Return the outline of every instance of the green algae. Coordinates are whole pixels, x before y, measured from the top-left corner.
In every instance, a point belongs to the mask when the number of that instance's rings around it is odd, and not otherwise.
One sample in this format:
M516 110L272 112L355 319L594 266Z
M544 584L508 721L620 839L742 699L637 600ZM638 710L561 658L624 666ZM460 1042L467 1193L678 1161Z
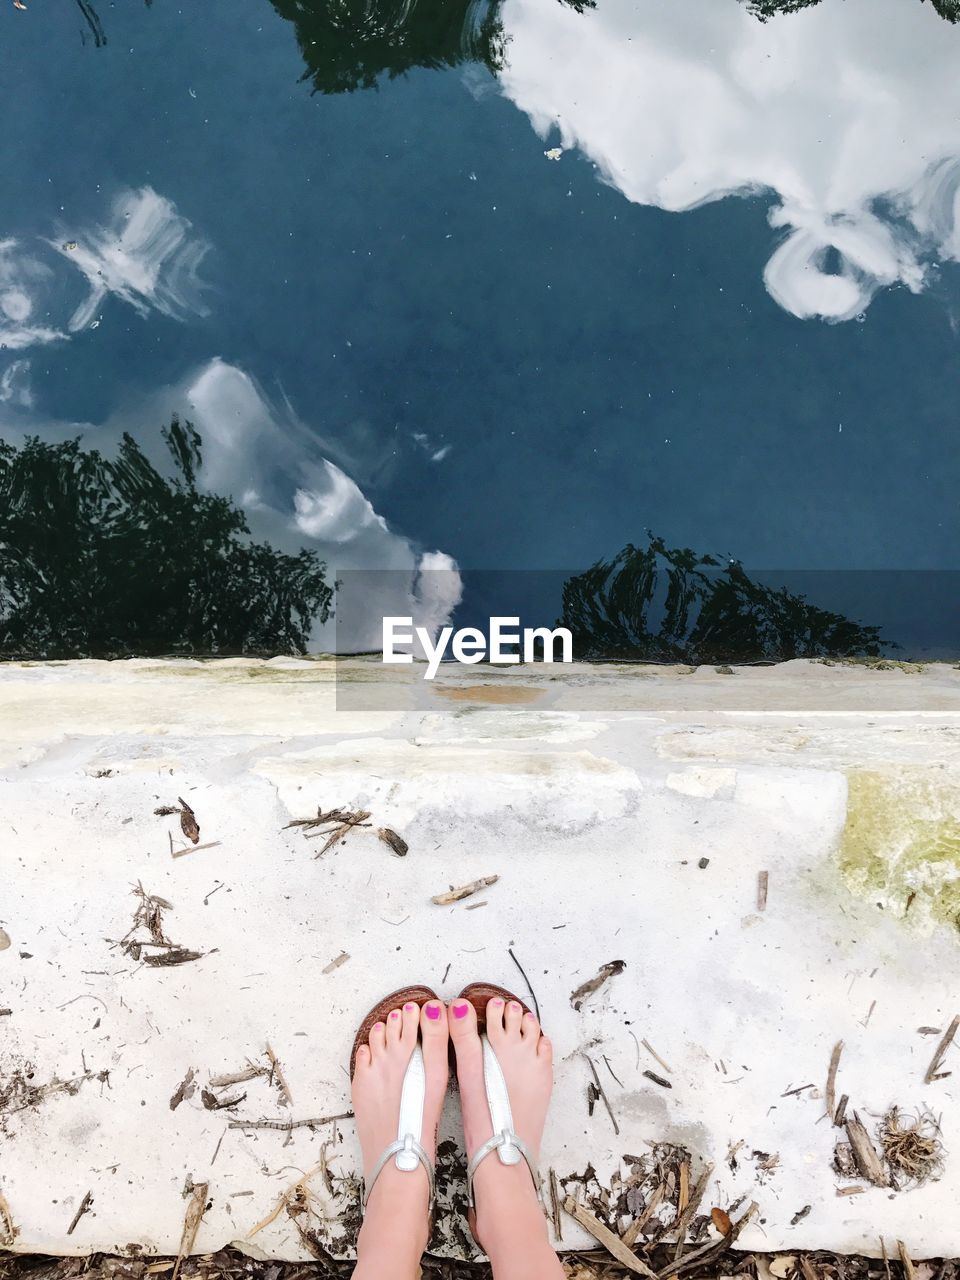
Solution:
M840 874L849 889L859 896L873 900L918 923L946 923L960 930L960 782L951 777L932 777L928 769L892 772L856 771L848 774L848 808L838 852Z

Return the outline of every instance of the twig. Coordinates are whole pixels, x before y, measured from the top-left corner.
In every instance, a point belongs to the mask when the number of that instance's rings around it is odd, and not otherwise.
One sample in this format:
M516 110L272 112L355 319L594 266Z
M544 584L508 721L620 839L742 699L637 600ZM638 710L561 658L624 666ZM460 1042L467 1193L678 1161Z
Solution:
M562 1242L562 1220L560 1210L560 1201L558 1181L554 1169L549 1168L549 1187L551 1202L553 1224L555 1236L558 1242Z
M615 1134L619 1136L620 1130L615 1116L606 1094L600 1082L599 1077L594 1064L587 1054L583 1053L583 1057L587 1061L594 1079L596 1089L607 1110L611 1120Z
M841 1097L836 1109L833 1120L835 1127L841 1128L845 1125L846 1110L849 1100L849 1096L844 1093Z
M607 1056L603 1054L603 1060L610 1074L617 1084L622 1088L624 1087L622 1082L614 1071Z
M940 1078L940 1069L947 1050L953 1041L960 1026L960 1015L956 1015L953 1019L936 1050L926 1073L924 1083L931 1084L936 1078Z
M93 1202L92 1192L88 1191L82 1199L78 1208L66 1232L67 1236L72 1235L82 1216L89 1210Z
M247 1082L257 1077L270 1075L270 1070L264 1067L251 1065L250 1067L238 1072L211 1077L208 1084L214 1088L225 1087Z
M337 956L328 964L321 971L324 976L329 974L347 962L350 958L349 952L341 951L341 953Z
M636 1048L636 1054L635 1069L639 1069L640 1057L640 1043L632 1029L628 1029L628 1034L633 1038Z
M525 971L511 948L508 948L508 953L521 975L533 1002L536 1015L539 1021L540 1015L540 1009L536 994Z
M711 1242L688 1254L680 1262L672 1261L658 1272L658 1280L664 1280L694 1267L707 1260L711 1261L729 1249L758 1210L758 1203L752 1202L740 1219L734 1224L730 1232L720 1242Z
M891 1280L891 1271L888 1252L886 1247L884 1238L881 1236L880 1238L882 1257L884 1264L887 1280Z
M209 849L220 846L222 842L220 840L202 844L198 844L178 850L171 849L171 856L175 859L182 857L195 852Z
M631 1249L644 1228L660 1204L666 1192L666 1184L661 1182L653 1193L641 1215L630 1224L622 1236L622 1241Z
M480 891L497 883L499 879L499 875L478 878L474 881L456 888L452 888L446 892L434 896L429 900L436 905L448 905L462 900Z
M668 1089L672 1089L672 1083L650 1070L644 1070L642 1075L661 1086Z
M176 1280L183 1260L191 1253L206 1206L209 1187L208 1183L194 1184L191 1197L186 1210L183 1229L177 1258L172 1275L172 1280Z
M877 1186L890 1186L889 1178L881 1160L865 1127L855 1111L852 1119L847 1119L845 1127L855 1163L861 1175L868 1181Z
M626 966L626 962L622 960L613 960L602 965L596 975L579 986L571 993L570 1002L575 1011L579 1011L586 999L600 989L609 979L622 973Z
M768 896L769 879L769 875L768 871L764 870L758 873L757 898L757 909L762 912L766 909Z
M900 1259L903 1266L906 1280L916 1280L916 1273L913 1262L903 1241L898 1239L897 1243Z
M839 1197L845 1197L864 1193L866 1189L858 1184L837 1189L836 1195Z
M266 1042L266 1052L272 1066L272 1074L276 1081L285 1105L293 1106L293 1098L288 1086L279 1061L269 1042Z
M710 1178L715 1170L712 1163L706 1165L691 1194L685 1207L678 1217L675 1225L676 1237L676 1245L674 1255L675 1261L680 1258L684 1248L687 1230L703 1199Z
M653 1048L647 1040L643 1039L641 1043L651 1055L664 1069L668 1074L672 1074L672 1070L664 1060Z
M837 1108L836 1099L836 1079L840 1060L844 1046L843 1040L837 1042L833 1049L830 1060L825 1092L826 1112L831 1117L835 1116Z
M620 1239L583 1206L578 1204L571 1196L564 1201L563 1209L569 1214L595 1238L616 1260L633 1273L642 1275L651 1280L656 1280L656 1273L645 1263L634 1255Z
M280 1121L267 1119L255 1120L243 1119L229 1120L229 1127L235 1129L263 1128L287 1131L302 1127L319 1126L332 1122L353 1118L354 1112L348 1111L340 1114L305 1119L286 1121Z
M8 1248L12 1246L18 1233L14 1223L9 1205L1 1191L0 1193L0 1246Z

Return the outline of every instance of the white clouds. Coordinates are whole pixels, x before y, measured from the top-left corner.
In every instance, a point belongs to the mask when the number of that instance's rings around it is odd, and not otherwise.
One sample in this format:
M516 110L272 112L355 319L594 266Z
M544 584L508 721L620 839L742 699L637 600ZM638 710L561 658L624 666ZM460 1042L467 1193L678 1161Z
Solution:
M960 171L960 34L928 9L895 0L843 0L761 24L739 4L686 0L681 16L675 0L608 0L583 16L550 0L506 0L502 15L509 38L502 87L544 138L556 126L564 147L578 146L596 163L603 177L632 201L678 212L733 194L772 193L771 224L786 235L766 266L764 280L776 302L797 316L846 321L862 312L878 289L899 283L916 292L923 287L933 261L960 258L957 190Z
M12 362L0 375L0 404L10 404L23 408L31 408L35 402L29 381L30 361L26 359L20 359Z
M378 516L355 482L329 460L320 459L321 473L326 482L319 487L316 478L312 490L298 489L294 495L295 522L298 529L312 538L341 545L353 540L365 530L373 526L386 533L388 527L382 517Z
M66 337L63 332L37 320L48 287L53 275L52 271L28 252L15 238L0 240L0 347L15 351L60 340Z
M108 294L114 294L145 317L152 309L174 318L207 313L199 301L200 285L196 271L209 245L193 234L190 222L177 213L175 205L148 186L123 193L114 201L111 226L77 232L75 240L48 243L83 273L90 287L89 295L70 318L69 329L74 332L87 326Z

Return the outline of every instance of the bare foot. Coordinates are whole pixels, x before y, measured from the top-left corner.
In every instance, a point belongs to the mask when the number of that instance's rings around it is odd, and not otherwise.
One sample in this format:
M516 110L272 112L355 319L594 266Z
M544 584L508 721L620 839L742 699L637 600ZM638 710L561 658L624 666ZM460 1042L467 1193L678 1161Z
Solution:
M531 1175L524 1161L516 1165L504 1165L494 1151L479 1164L474 1181L476 1204L475 1236L493 1262L496 1274L563 1275L547 1239L546 1223ZM537 1160L552 1088L552 1047L533 1014L524 1014L520 1003L494 998L486 1006L486 1034L501 1065L508 1090L515 1130ZM448 1016L451 1038L455 1047L468 1161L493 1132L484 1083L482 1052L475 1010L468 1000L453 1001Z
M426 1079L422 1135L416 1135L430 1160L435 1161L437 1129L448 1081L448 1033L444 1005L432 1000L421 1008L413 1001L387 1014L386 1020L371 1027L367 1044L358 1048L352 1088L353 1103L365 1177L369 1178L385 1149L397 1139L400 1099L404 1075L419 1037L422 1047ZM401 1171L391 1159L377 1178L370 1192L358 1245L358 1258L362 1264L366 1252L372 1276L380 1264L378 1256L384 1247L393 1250L393 1264L397 1264L397 1249L419 1256L427 1246L429 1185L426 1172L420 1165L415 1172ZM362 1277L365 1270L361 1264L355 1274Z

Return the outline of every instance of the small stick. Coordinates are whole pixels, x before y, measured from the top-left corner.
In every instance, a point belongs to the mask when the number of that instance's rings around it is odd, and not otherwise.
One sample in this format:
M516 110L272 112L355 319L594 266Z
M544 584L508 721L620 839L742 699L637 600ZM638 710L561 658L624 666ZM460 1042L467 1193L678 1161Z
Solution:
M837 1042L833 1049L830 1060L825 1092L826 1106L827 1115L834 1116L837 1110L836 1097L836 1079L840 1060L844 1046L843 1040Z
M643 1046L651 1055L663 1068L668 1074L672 1074L672 1070L654 1049L645 1038L641 1042Z
M615 1116L606 1094L602 1086L594 1064L588 1055L584 1052L583 1056L590 1067L599 1096L602 1100L607 1110L612 1123L615 1134L619 1136L620 1130Z
M562 1220L560 1210L560 1202L558 1181L554 1169L549 1168L549 1186L552 1210L552 1218L555 1235L558 1242L562 1242Z
M758 873L757 897L757 909L762 912L766 909L768 896L769 878L769 872L765 870Z
M227 1123L231 1129L263 1128L287 1131L301 1127L318 1126L341 1120L353 1118L353 1110L338 1114L298 1120L280 1121L267 1119L257 1120L231 1120Z
M801 1256L800 1263L801 1272L805 1280L819 1280L819 1276L817 1271L806 1256Z
M891 1271L889 1258L884 1238L881 1236L880 1240L882 1253L882 1258L884 1263L887 1280L891 1280Z
M689 1170L689 1163L685 1160L680 1163L679 1176L678 1203L677 1207L681 1216L688 1206L690 1197Z
M539 1005L536 994L529 980L525 971L511 948L508 948L508 953L522 976L525 984L533 1002L538 1021L540 1017L540 1012Z
M622 1088L624 1087L622 1082L614 1071L607 1056L603 1054L603 1060L609 1072L617 1084Z
M656 1280L656 1273L645 1263L634 1255L623 1243L620 1239L583 1206L578 1204L571 1196L564 1201L563 1209L582 1226L619 1262L631 1272L645 1276L650 1280Z
M860 1174L868 1181L877 1186L890 1186L889 1178L881 1160L865 1127L860 1120L858 1114L854 1112L852 1119L848 1119L845 1126L855 1162Z
M937 1048L926 1073L925 1080L926 1085L932 1083L935 1078L939 1078L940 1068L947 1050L953 1041L960 1026L960 1015L956 1015L953 1019Z
M707 1259L712 1260L729 1249L758 1210L759 1206L756 1202L752 1202L740 1219L734 1224L730 1232L720 1242L711 1242L695 1250L679 1261L672 1261L658 1273L658 1280L668 1280L668 1278L695 1267Z
M327 975L346 963L350 958L349 952L341 951L342 952L327 965L321 971L323 975Z
M664 1197L666 1189L666 1183L660 1183L652 1195L641 1215L630 1224L622 1236L622 1240L628 1247L632 1248L641 1232L656 1210Z
M916 1273L913 1262L903 1241L898 1239L897 1243L900 1259L904 1269L906 1280L916 1280Z
M293 1098L288 1086L279 1061L269 1042L266 1043L266 1052L271 1063L272 1073L276 1080L285 1104L289 1106L293 1106Z
M676 1245L674 1255L674 1260L679 1260L685 1246L687 1230L703 1199L710 1178L715 1170L712 1163L706 1165L691 1194L683 1212L679 1214L675 1225L676 1235ZM683 1173L687 1167L685 1162L681 1167L681 1192L683 1187Z
M499 875L480 877L474 881L456 888L452 888L447 892L433 896L430 901L437 905L449 905L464 899L484 889L497 883L499 879Z
M210 1078L209 1085L214 1088L225 1087L246 1082L259 1077L271 1074L269 1069L264 1067L252 1066L235 1073L221 1075Z
M194 1184L191 1198L187 1207L178 1255L172 1274L172 1280L176 1280L182 1263L192 1250L206 1206L209 1187L208 1183Z
M218 840L203 844L198 844L178 850L174 850L171 846L171 856L175 859L200 851L209 849L220 846L222 842Z
M833 1122L835 1127L842 1128L845 1123L846 1110L850 1097L846 1094L842 1094L835 1113Z
M81 1218L90 1208L93 1202L93 1198L92 1194L89 1190L84 1196L66 1232L67 1236L72 1235Z
M644 1070L643 1076L663 1087L668 1089L672 1089L672 1085L671 1082L649 1070Z
M0 1191L0 1239L0 1245L11 1248L18 1233L14 1223L11 1210L7 1201Z
M866 1188L859 1186L846 1186L848 1187L838 1188L836 1194L839 1197L850 1196L864 1193Z

